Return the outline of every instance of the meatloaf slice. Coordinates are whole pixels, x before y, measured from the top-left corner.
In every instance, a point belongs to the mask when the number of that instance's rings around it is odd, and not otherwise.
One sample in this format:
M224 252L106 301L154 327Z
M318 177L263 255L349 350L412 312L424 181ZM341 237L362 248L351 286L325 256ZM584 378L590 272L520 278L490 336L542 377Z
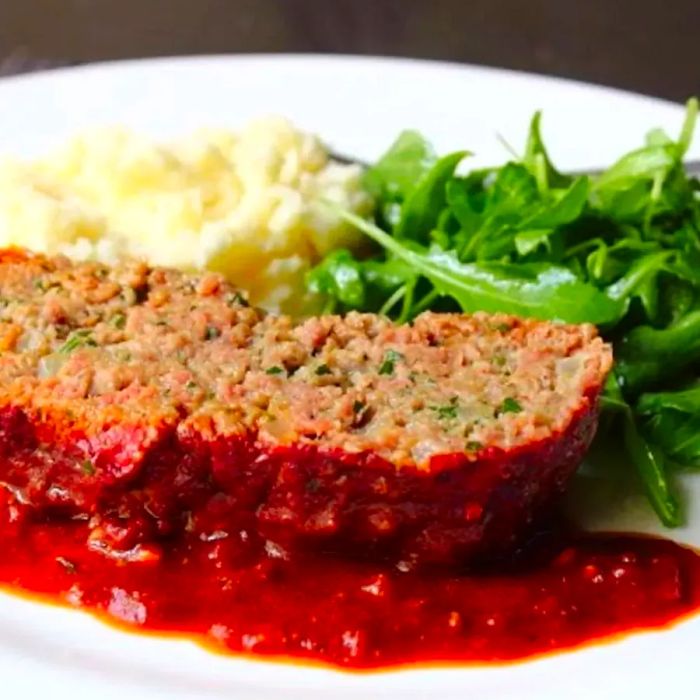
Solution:
M126 559L152 556L165 539L183 534L221 539L236 557L253 546L266 546L273 555L285 556L298 547L320 547L350 554L395 556L409 566L414 562L466 561L510 548L564 488L595 433L598 395L611 363L611 353L591 325L573 326L495 315L424 314L403 327L369 313L314 318L298 324L248 307L243 297L216 274L190 275L137 263L115 268L5 250L0 257L0 482L11 495L13 517L84 518L89 524L89 546Z

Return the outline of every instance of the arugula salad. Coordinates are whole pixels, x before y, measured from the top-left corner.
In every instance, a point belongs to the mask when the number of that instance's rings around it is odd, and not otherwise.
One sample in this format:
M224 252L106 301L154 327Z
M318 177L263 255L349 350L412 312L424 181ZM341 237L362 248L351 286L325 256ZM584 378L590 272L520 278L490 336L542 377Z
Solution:
M602 400L603 418L597 440L600 445L620 440L660 520L669 527L681 524L683 515L672 481L678 469L700 468L700 181L688 175L683 164L695 127L699 101L690 99L680 136L675 140L658 129L649 133L644 146L627 154L598 176L564 174L553 166L541 137L539 112L532 119L524 154L502 166L461 172L469 153L461 150L438 158L429 143L418 132L406 131L364 175L364 183L376 202L373 222L341 209L342 216L375 242L374 253L362 259L343 249L330 252L307 277L310 290L325 297L327 312L372 311L406 322L424 310L501 312L573 323L592 322L614 346L616 363Z

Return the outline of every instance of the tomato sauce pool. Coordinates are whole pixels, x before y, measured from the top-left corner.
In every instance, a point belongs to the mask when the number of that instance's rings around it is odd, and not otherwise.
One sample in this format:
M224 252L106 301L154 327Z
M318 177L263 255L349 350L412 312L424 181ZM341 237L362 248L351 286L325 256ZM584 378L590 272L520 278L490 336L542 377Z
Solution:
M312 660L351 669L369 669L417 663L479 663L513 660L555 651L635 630L661 627L681 618L700 607L700 558L694 551L664 540L631 536L577 536L536 548L526 557L498 573L406 572L402 567L353 562L328 556L285 561L274 548L241 562L232 556L227 538L214 536L207 541L183 542L163 556L136 563L119 562L87 549L85 524L26 523L13 526L6 521L0 525L0 584L5 590L35 594L93 612L134 629L179 633L224 651Z

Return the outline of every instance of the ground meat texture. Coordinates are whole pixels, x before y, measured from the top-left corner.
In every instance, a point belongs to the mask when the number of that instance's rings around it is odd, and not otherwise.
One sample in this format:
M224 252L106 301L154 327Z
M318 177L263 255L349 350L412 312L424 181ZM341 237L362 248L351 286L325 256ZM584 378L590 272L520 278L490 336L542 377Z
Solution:
M17 514L90 519L91 545L115 556L141 556L148 548L182 532L268 547L272 556L288 556L298 547L328 548L353 555L395 556L404 567L423 562L469 561L510 548L563 489L584 454L596 428L597 398L611 363L611 351L590 325L573 326L495 315L424 314L403 327L369 313L314 318L298 324L248 307L243 296L217 275L194 276L135 263L118 269L7 250L0 255L0 481L11 494Z

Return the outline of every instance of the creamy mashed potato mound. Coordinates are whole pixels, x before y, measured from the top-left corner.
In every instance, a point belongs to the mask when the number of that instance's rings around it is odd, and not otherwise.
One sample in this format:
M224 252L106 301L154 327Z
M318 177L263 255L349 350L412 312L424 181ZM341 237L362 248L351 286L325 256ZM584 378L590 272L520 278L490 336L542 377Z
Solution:
M304 288L304 275L327 251L339 247L358 248L362 237L324 208L318 199L326 198L363 215L371 210L371 201L360 185L361 168L334 163L317 137L300 131L280 117L254 121L239 132L207 129L170 144L161 144L122 128L95 130L79 136L47 156L33 161L3 160L0 164L0 247L15 245L50 254L61 253L78 260L95 259L111 264L127 257L139 257L150 263L188 270L215 269L248 292L251 302L271 310L301 314L311 306Z

